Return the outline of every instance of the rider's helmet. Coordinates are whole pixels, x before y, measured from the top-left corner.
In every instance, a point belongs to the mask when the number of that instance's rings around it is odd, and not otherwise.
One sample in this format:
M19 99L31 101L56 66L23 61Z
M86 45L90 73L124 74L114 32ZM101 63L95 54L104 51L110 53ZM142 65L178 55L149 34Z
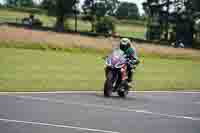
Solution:
M122 38L120 41L120 48L122 51L126 51L127 49L131 47L131 41L127 38Z

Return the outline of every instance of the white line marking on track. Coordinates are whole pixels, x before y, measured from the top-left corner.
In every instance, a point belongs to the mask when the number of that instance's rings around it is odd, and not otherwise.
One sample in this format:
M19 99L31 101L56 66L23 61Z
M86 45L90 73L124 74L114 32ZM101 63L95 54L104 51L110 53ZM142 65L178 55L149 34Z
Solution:
M191 117L185 116L174 115L158 113L159 112L153 112L145 110L133 109L117 107L108 106L102 105L90 104L74 102L70 101L71 102L67 102L63 100L53 99L37 97L27 96L14 96L16 97L24 99L35 100L46 102L56 103L60 104L73 105L77 105L85 107L92 107L105 109L110 110L118 111L129 112L133 112L147 114L153 115L166 117L180 119L185 119L195 121L200 121L200 118Z
M102 91L56 91L52 92L0 92L0 94L85 94L102 93ZM130 93L167 93L182 94L200 94L200 91L195 91L196 90L192 91L130 91Z
M0 121L10 123L19 123L28 124L42 126L46 126L53 127L62 128L73 129L85 131L97 132L106 133L121 133L119 132L109 131L97 129L84 128L71 126L61 125L46 123L37 122L23 121L16 120L4 119L0 119Z
M195 102L195 104L200 104L200 102Z
M0 94L83 94L98 93L103 93L100 91L54 91L52 92L0 92Z

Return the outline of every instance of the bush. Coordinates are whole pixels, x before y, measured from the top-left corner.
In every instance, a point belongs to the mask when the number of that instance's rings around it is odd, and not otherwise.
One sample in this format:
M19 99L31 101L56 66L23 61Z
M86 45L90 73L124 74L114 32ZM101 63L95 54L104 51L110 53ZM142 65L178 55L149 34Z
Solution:
M115 19L111 17L103 17L101 18L97 21L97 22L95 26L96 30L97 33L110 34L114 33L115 31Z

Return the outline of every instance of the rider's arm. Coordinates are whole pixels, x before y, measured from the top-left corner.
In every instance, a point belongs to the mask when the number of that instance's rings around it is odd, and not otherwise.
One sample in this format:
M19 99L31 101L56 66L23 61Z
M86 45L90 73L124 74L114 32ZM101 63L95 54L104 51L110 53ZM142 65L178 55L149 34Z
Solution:
M139 64L139 62L140 62L138 57L137 54L136 49L135 48L131 48L129 52L129 56L130 62L132 65Z

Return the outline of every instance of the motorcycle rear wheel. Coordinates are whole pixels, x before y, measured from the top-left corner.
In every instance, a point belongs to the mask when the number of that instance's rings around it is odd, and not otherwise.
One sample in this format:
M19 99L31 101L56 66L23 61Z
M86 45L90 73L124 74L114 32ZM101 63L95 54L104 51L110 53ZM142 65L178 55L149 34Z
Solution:
M129 86L128 86L127 82L124 81L120 86L120 87L118 91L118 95L122 98L126 98L128 94L129 90Z

